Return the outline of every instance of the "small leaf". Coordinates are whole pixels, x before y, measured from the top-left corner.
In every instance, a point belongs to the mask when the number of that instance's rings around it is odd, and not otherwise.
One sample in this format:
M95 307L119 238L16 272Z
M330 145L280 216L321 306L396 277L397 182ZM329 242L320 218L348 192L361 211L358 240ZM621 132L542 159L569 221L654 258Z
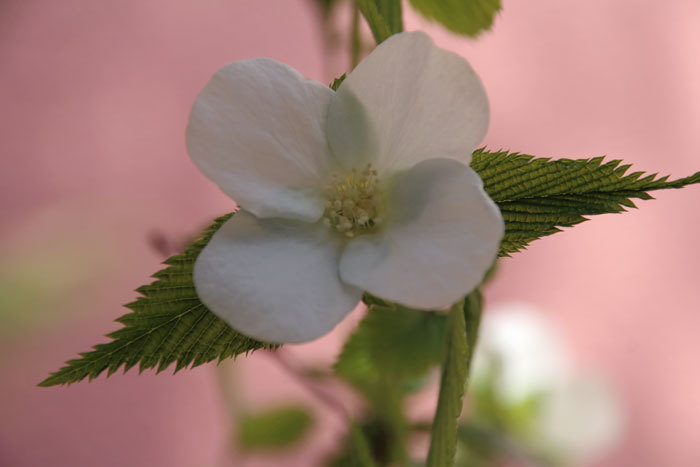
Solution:
M237 441L240 447L246 450L278 450L288 448L302 441L314 424L314 420L309 411L303 408L294 406L281 406L258 413L242 415L239 421Z
M38 385L47 386L73 383L86 378L93 379L106 370L108 377L123 366L125 371L138 364L140 371L156 367L159 373L176 361L175 372L190 365L194 367L215 359L222 359L270 346L247 337L235 331L208 310L198 298L192 280L192 271L196 257L219 227L233 215L229 214L219 218L182 254L176 255L165 261L168 267L154 274L156 281L138 289L141 297L126 306L134 311L117 319L124 327L108 335L113 341L96 345L93 351L82 353L81 358L68 361L66 365Z
M454 33L475 37L483 31L488 29L492 26L495 14L502 9L501 0L409 0L413 7L421 14L428 19L433 19L439 22Z
M336 91L345 79L347 74L343 73L340 77L334 79L334 81L328 86L334 91Z
M432 436L427 461L427 467L452 467L456 450L458 418L462 410L462 399L467 376L470 357L470 351L467 339L464 302L460 302L451 308L448 321L448 334L445 345L446 349L438 399L438 404L431 431Z

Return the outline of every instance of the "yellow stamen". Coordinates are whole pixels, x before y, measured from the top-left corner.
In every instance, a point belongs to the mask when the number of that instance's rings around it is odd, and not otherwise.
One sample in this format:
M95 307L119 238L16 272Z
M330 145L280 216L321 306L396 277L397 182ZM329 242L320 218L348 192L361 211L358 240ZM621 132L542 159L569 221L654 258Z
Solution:
M371 164L367 164L362 170L353 169L343 177L336 174L331 175L331 182L327 187L327 198L323 220L324 224L350 238L356 235L372 232L381 221L379 213L384 197L377 176L377 171L372 168Z

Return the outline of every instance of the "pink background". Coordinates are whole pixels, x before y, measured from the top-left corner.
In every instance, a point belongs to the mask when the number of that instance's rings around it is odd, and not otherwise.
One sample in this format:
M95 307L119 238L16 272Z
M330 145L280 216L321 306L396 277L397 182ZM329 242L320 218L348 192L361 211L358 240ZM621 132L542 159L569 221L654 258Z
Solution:
M240 365L208 366L174 376L130 373L64 388L39 389L33 386L65 360L101 341L134 293L159 266L160 257L147 240L156 231L182 242L215 216L232 209L232 203L197 171L185 153L183 134L190 105L210 75L223 64L245 58L268 55L326 83L346 69L342 58L323 63L319 28L312 4L303 0L101 1L4 0L0 5L0 213L0 376L0 466L220 466L240 454L227 452L228 413L290 399L313 405L313 399L265 354L239 360ZM464 54L481 76L492 101L492 122L485 144L543 156L584 157L608 154L633 163L639 169L684 176L700 169L700 5L697 1L597 0L586 2L551 0L523 2L507 0L493 30L476 41L457 38L407 13L407 29L426 29L440 45ZM627 430L621 445L597 466L700 466L700 328L697 237L700 230L700 187L683 190L657 194L658 201L638 203L642 209L622 215L608 215L533 244L528 251L503 262L499 277L487 292L490 303L519 298L546 309L568 337L582 367L604 373L620 393L627 415ZM343 422L321 409L316 434L322 439L286 456L240 461L237 465L314 465L337 442L344 429ZM297 362L333 362L332 350L353 325L347 321L334 334L314 344L287 348L286 356Z

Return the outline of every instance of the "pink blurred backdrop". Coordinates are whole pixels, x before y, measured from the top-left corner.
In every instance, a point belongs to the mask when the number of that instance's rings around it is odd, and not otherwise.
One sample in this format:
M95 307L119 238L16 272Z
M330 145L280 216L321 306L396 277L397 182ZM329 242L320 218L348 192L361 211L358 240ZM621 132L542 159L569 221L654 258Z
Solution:
M211 74L226 62L268 55L324 82L346 70L343 57L324 64L317 14L310 2L302 0L104 1L3 0L0 4L0 132L3 154L0 160L0 306L0 466L214 466L226 464L229 410L291 399L314 405L313 399L265 355L257 355L218 371L212 364L174 376L130 373L64 388L38 389L34 385L68 358L102 340L138 286L147 282L162 260L147 241L155 230L182 242L215 216L232 209L231 202L200 174L186 156L183 136L190 104ZM485 144L543 156L584 157L608 154L633 163L639 169L684 176L700 169L700 5L697 1L597 0L586 2L543 0L536 2L507 1L492 31L475 41L458 38L407 13L407 29L426 29L440 45L464 54L482 77L492 103L492 122ZM528 251L505 261L487 296L491 303L520 298L546 309L567 335L581 365L608 375L625 404L627 432L619 448L596 465L693 467L700 465L700 330L697 239L700 232L700 187L657 194L658 201L640 202L640 210L621 215L607 215L533 244ZM283 458L270 456L256 465L315 465L339 439L345 429L339 420L321 410L316 431L320 441ZM286 354L300 361L330 363L338 341L353 328L350 321L319 343L288 348ZM224 403L221 379L238 389L232 409Z

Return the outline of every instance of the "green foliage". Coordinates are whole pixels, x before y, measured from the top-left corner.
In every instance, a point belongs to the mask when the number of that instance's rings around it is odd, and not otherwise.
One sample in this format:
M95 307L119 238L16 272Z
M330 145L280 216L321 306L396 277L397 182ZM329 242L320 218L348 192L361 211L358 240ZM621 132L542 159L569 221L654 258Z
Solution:
M498 387L502 381L502 368L498 359L489 359L484 371L473 381L469 384L469 418L463 421L458 431L459 442L465 447L456 465L461 466L492 465L502 463L510 463L551 467L568 464L560 462L558 450L552 449L540 435L537 428L537 421L541 414L543 405L549 395L547 392L535 392L514 402L504 397Z
M543 467L557 467L561 465L546 455L523 445L519 442L500 430L469 421L458 428L458 449L454 467L490 467L496 465L523 465Z
M427 18L436 20L453 32L473 37L490 28L493 22L495 14L502 8L500 0L409 0L413 7L421 14Z
M365 300L370 306L366 317L346 342L335 366L336 373L357 388L366 398L371 405L373 418L364 427L371 440L372 454L382 464L405 465L405 444L408 431L408 426L403 413L403 401L406 393L417 386L417 381L424 377L430 368L442 360L447 329L447 316L443 314L412 309L391 303L366 295Z
M700 172L688 177L669 181L667 176L659 177L655 174L647 175L642 172L627 173L630 165L622 165L620 160L604 161L603 157L576 160L566 159L553 160L504 151L491 152L480 149L474 152L471 166L482 178L486 192L498 204L506 224L506 232L501 244L499 256L507 256L522 249L534 240L561 231L560 227L569 227L587 220L584 216L608 213L617 213L636 207L632 199L652 199L648 191L672 188L681 188L690 184L700 183Z
M41 386L68 384L87 378L93 379L106 370L109 376L123 366L125 371L138 364L140 371L156 367L160 372L174 362L176 371L188 366L196 366L215 359L220 360L268 346L233 330L209 311L197 298L191 275L195 259L214 233L232 214L216 220L186 251L167 260L168 267L154 274L156 281L137 290L142 296L127 306L132 312L117 319L124 327L108 335L113 341L95 346L94 350L82 354L42 382ZM681 187L700 182L700 173L676 180L635 172L627 174L630 165L621 165L619 160L606 162L601 158L574 160L554 160L507 152L489 152L481 149L474 152L472 166L483 179L485 189L501 209L506 225L506 232L500 248L500 256L507 256L524 248L532 241L587 220L584 216L607 213L616 213L635 206L632 199L651 199L648 191ZM420 321L415 311L401 313L405 322L383 338L396 340L405 331L408 340L396 346L409 353L419 335L423 346L434 342L440 326L438 321L430 321L420 335L411 327ZM378 358L386 359L382 364L396 360L396 370L405 376L416 370L417 374L435 354L427 350L425 355L408 359L389 352ZM400 309L367 295L366 303L384 307L367 327L386 326L389 320ZM367 363L363 371L376 375L378 370ZM371 339L372 331L368 330L355 339ZM440 320L433 315L421 313L422 319ZM358 352L352 365L360 365L362 358Z
M427 467L452 467L455 454L457 437L457 420L462 410L462 399L468 371L468 363L470 359L470 351L467 339L464 302L460 302L451 308L448 319L448 333L445 345L446 351L444 361L437 407L431 430L432 436L427 462Z
M307 409L295 406L282 406L256 413L242 415L239 420L237 440L240 447L246 451L257 450L265 451L285 449L301 441L308 434L314 423L314 419Z
M372 305L366 317L347 341L335 366L337 373L358 387L368 390L384 380L394 385L398 382L422 377L430 367L441 361L444 340L447 328L447 316L444 314L411 309L398 305L379 301L373 297L366 299L371 303L382 303Z
M336 91L345 79L347 74L343 73L340 77L334 79L334 81L328 86L334 91Z
M156 367L158 372L162 371L175 361L177 371L190 365L194 367L215 359L221 360L268 346L236 332L207 309L199 300L192 281L192 271L195 259L219 227L233 215L219 217L183 254L176 255L165 261L168 267L154 274L156 281L137 290L142 296L126 306L133 311L117 319L124 327L108 335L113 340L109 343L96 345L93 351L82 353L79 359L70 360L65 366L40 383L40 387L74 383L85 378L93 379L106 370L109 376L123 366L125 372L139 363L139 371Z

